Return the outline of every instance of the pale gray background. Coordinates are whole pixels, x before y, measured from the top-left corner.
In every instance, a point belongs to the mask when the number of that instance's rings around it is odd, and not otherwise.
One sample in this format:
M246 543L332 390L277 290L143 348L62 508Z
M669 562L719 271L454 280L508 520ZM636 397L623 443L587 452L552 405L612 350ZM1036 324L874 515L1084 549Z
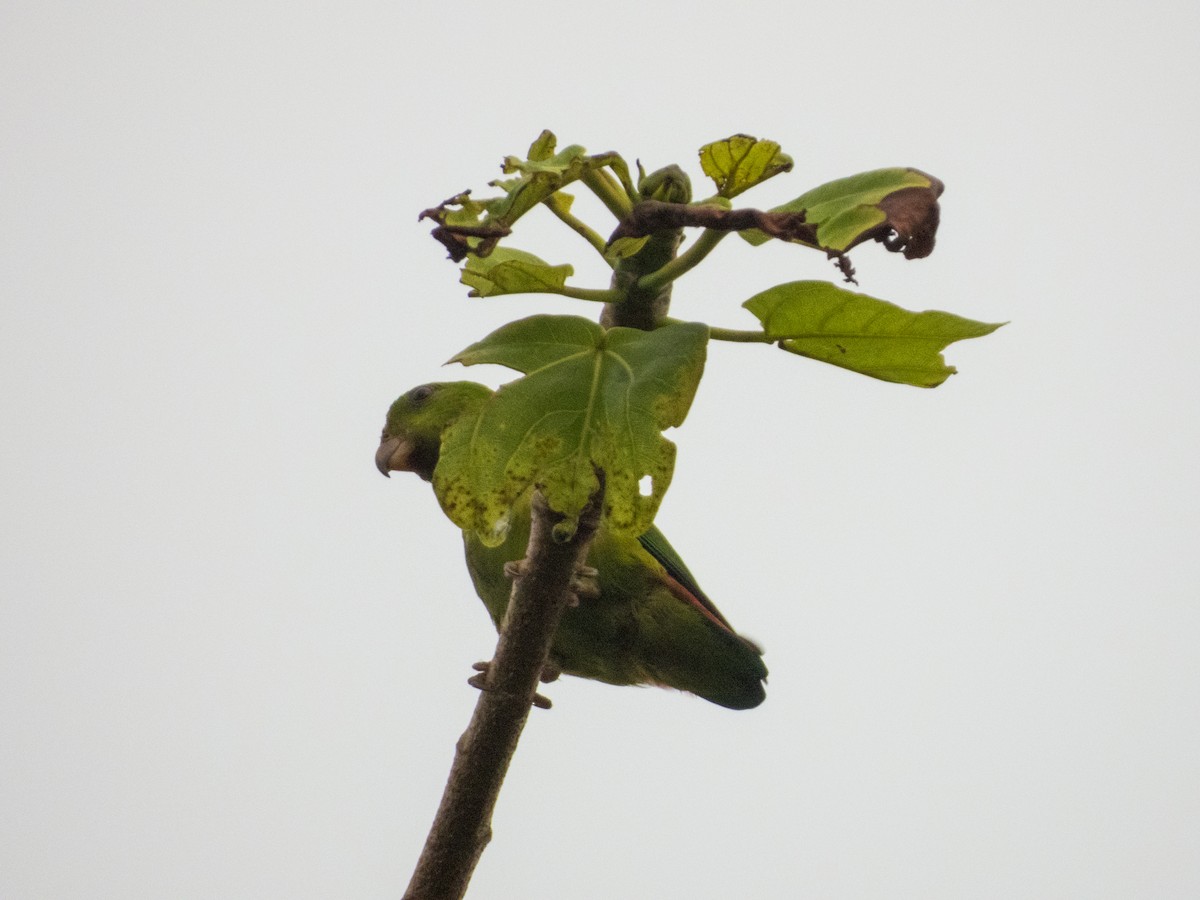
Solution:
M961 373L935 392L884 384L760 347L714 346L660 522L731 620L767 646L769 701L739 714L682 695L566 680L549 688L556 710L532 716L473 888L476 897L1189 898L1200 895L1200 603L1197 366L1197 7L1193 2L776 4L11 3L0 6L0 242L3 495L0 598L0 896L7 898L393 898L406 882L476 695L463 681L495 638L462 568L458 536L416 478L381 479L370 461L388 402L415 383L465 374L438 364L502 322L539 310L596 314L589 304L536 297L471 302L416 212L491 177L546 126L563 141L691 170L700 144L741 131L780 140L797 169L744 199L770 206L825 180L884 165L918 165L948 183L937 253L912 263L867 246L853 254L864 290L914 309L941 308L1011 326L948 351ZM676 314L752 328L740 300L778 281L837 275L816 253L730 241L677 288ZM604 286L604 266L545 216L531 216L521 245L553 262L576 261L579 285Z

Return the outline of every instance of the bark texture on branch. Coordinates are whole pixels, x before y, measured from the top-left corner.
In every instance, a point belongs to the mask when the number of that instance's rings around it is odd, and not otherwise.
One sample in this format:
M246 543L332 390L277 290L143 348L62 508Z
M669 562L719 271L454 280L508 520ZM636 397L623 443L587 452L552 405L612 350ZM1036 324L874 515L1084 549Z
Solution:
M569 601L573 576L584 563L599 522L603 501L601 491L584 510L573 538L561 544L554 540L553 527L562 518L546 505L540 494L534 493L530 539L525 559L517 565L513 590L495 653L470 724L457 743L455 757L439 809L406 892L404 900L458 900L464 896L473 870L490 838L492 813L502 784L535 695L563 609Z

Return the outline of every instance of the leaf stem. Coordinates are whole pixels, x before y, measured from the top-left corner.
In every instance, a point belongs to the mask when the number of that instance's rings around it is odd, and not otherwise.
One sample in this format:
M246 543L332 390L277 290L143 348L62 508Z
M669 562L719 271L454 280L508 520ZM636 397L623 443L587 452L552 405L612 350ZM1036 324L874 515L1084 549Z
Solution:
M581 300L604 303L618 303L623 300L625 295L621 291L614 289L600 289L578 288L567 285L555 289L554 293Z
M557 218L582 237L600 254L611 267L615 266L615 261L609 259L605 254L606 244L604 238L585 223L559 204L552 202L550 198L542 202Z
M649 292L658 291L681 276L701 262L729 232L710 229L705 229L691 246L657 270L641 277L637 283L639 289Z
M616 174L631 203L639 202L640 198L640 193L633 182L627 165L623 158L614 153L612 160L609 161L608 165Z
M629 197L625 194L617 180L610 174L602 169L584 168L579 178L604 204L614 215L619 220L625 218L631 210L633 205Z
M752 331L731 329L709 326L709 339L732 342L753 343L773 343L777 340L771 337L764 331Z

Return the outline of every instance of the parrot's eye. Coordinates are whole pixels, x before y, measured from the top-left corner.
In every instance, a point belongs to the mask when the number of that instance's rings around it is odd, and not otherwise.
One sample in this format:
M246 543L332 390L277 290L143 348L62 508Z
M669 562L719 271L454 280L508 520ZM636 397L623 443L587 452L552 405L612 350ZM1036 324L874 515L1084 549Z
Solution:
M407 398L412 405L419 406L429 399L434 392L434 387L431 385L423 385L410 390L407 395Z

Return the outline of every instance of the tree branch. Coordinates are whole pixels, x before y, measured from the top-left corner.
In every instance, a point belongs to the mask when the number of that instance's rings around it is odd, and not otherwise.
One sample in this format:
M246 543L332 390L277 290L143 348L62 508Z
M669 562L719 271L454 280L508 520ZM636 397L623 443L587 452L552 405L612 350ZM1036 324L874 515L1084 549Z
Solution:
M766 212L755 209L727 209L714 205L669 203L652 200L644 200L636 205L620 222L609 239L609 244L622 237L639 237L669 229L687 227L702 227L716 231L736 231L758 229L777 239L796 242L819 248L816 226L805 221L805 212Z
M629 214L623 217L609 239L609 245L621 238L654 235L686 227L702 227L708 230L692 250L700 250L696 257L686 260L682 257L671 262L672 268L661 274L648 268L639 286L649 291L677 277L702 260L719 239L717 232L743 231L757 229L773 238L822 250L835 262L847 282L856 284L854 268L845 252L821 247L816 225L806 221L805 211L763 211L751 208L729 209L716 205L667 203L654 200L643 200L635 205ZM901 238L898 243L889 237L893 232L892 226L887 221L878 227L864 231L855 243L871 238L881 241L891 250L904 250L906 257L910 252ZM932 248L932 237L920 244L919 252L925 252L926 243ZM936 230L936 213L933 226Z
M491 836L491 820L497 797L534 698L562 612L569 601L572 577L584 562L599 523L603 500L603 485L582 513L574 537L561 544L554 539L553 528L563 518L548 507L539 492L533 495L530 539L525 558L516 565L513 589L493 661L485 672L485 682L469 726L457 743L456 753L439 809L404 897L408 900L457 900L464 896L474 869Z

